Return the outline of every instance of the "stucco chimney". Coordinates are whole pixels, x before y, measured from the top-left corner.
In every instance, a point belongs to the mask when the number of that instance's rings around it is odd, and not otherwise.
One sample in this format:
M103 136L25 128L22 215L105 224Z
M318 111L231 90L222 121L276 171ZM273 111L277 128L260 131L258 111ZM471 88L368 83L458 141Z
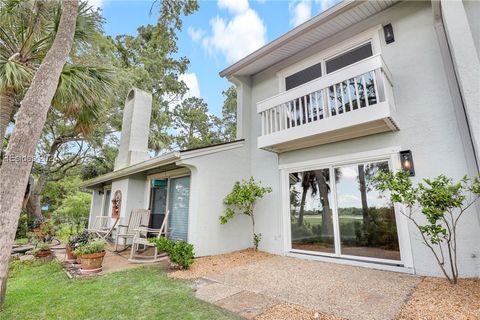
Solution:
M115 162L115 170L117 170L146 160L150 158L148 152L148 140L149 136L152 101L152 95L137 88L132 88L127 96L123 113L123 118L119 152Z

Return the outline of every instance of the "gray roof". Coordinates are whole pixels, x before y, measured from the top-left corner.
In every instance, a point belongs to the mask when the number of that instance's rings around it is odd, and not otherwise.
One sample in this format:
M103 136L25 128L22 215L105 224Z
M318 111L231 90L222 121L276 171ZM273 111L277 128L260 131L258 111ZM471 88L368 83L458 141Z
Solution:
M220 76L229 78L235 76L252 76L272 66L339 32L389 7L398 2L398 0L372 1L364 1L344 0L311 19L288 32L252 53L220 72Z

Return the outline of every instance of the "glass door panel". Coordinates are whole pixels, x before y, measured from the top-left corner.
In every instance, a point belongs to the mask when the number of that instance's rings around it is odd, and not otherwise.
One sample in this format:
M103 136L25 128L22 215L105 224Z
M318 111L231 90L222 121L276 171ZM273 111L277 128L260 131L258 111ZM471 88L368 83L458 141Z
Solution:
M175 178L170 180L169 205L170 214L168 219L169 229L169 238L176 240L182 240L187 241L188 231L189 198L190 190L190 176Z
M161 228L161 226L165 217L166 212L167 196L168 184L166 178L161 180L152 180L151 195L150 200L151 198L151 203L150 207L151 209L150 228L157 229Z
M307 171L292 173L289 175L290 187L290 210L291 232L291 243L292 249L329 253L335 254L334 233L332 211L331 206L332 200L329 169L321 169L317 170Z
M391 260L400 260L400 255L394 209L387 197L376 190L373 178L378 171L389 171L388 161L342 166L334 169L336 185L337 205L340 234L341 254Z

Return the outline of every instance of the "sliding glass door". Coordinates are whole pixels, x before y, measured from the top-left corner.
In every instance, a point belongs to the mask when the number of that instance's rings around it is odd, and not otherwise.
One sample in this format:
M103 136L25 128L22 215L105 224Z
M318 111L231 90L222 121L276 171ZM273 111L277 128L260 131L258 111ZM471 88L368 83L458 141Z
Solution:
M380 161L350 164L289 173L290 198L291 248L297 251L347 257L365 257L371 259L378 259L400 261L400 253L394 207L388 202L388 197L377 190L373 178L377 172L389 170L389 161Z
M151 184L150 205L151 214L150 223L150 228L159 229L162 225L166 215L167 207L169 211L167 234L170 239L187 241L188 231L189 200L190 190L190 176L178 177L152 180Z

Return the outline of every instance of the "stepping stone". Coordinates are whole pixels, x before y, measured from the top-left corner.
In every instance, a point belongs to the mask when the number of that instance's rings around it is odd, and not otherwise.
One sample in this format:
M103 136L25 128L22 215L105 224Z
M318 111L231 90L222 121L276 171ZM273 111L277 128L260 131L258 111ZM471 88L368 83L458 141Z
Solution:
M199 279L195 279L191 285L192 289L195 291L202 287L216 283L218 283L214 281L209 279L203 278L197 278Z
M17 247L12 249L12 253L26 253L28 251L32 250L34 247L30 245L26 245L28 246L23 246Z
M19 257L20 261L27 261L34 260L35 257L32 255L24 255Z
M238 314L243 317L247 319L253 319L273 306L280 302L276 300L263 295L247 291L242 291L238 293L218 301L215 304L221 307Z
M197 288L196 297L207 302L212 303L224 299L228 297L236 294L242 291L241 289L219 283L210 283L212 284L205 285Z

